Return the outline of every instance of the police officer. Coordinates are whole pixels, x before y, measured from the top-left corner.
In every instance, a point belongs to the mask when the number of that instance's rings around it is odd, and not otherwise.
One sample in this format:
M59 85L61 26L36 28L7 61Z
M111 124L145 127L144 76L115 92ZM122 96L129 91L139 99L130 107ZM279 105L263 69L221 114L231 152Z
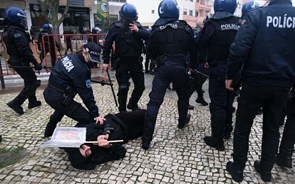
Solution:
M40 56L41 61L43 61L44 57L48 54L46 53L50 53L51 61L51 66L54 67L57 58L56 51L56 47L59 52L60 50L60 46L58 42L56 42L52 31L52 25L47 23L43 25L43 30L39 33L38 40L38 49L41 51ZM44 41L44 45L43 42L41 41ZM43 40L42 39L43 37Z
M211 136L205 136L204 140L206 144L220 151L224 151L224 143L223 139L226 134L227 139L232 131L232 106L234 93L225 89L224 82L227 69L227 58L229 54L229 48L240 26L241 22L240 18L233 15L235 11L237 4L236 0L214 0L214 15L206 22L202 31L200 40L199 47L204 52L200 55L206 58L201 59L206 62L205 66L209 76L209 95L211 103L209 107L211 115Z
M283 108L287 101L289 92L295 78L295 64L294 60L295 54L294 52L295 48L294 42L295 38L295 10L290 0L271 0L268 6L254 9L246 14L244 23L237 34L233 43L230 48L229 63L229 69L227 73L226 88L233 91L232 83L232 79L242 67L242 86L240 98L238 104L236 123L234 134L234 149L233 158L234 162L227 162L227 170L235 181L239 182L243 180L243 172L247 159L249 143L249 136L255 115L261 106L263 109L263 133L261 159L254 162L254 168L260 175L263 181L267 182L271 181L271 171L275 162L277 153L280 135L279 130L279 123Z
M86 123L94 123L94 118L96 121L100 121L103 119L99 116L99 112L94 98L93 91L91 85L91 72L90 68L99 62L101 49L96 43L90 42L82 47L76 54L66 56L57 62L50 75L47 88L44 91L44 96L45 100L55 111L51 116L49 121L46 127L44 136L47 137L51 136L57 124L62 118L65 115L79 122L76 126L80 126ZM88 111L79 103L74 100L77 92L86 106Z
M178 124L178 128L183 128L189 122L190 116L188 114L189 96L188 92L189 84L189 77L187 71L187 58L188 52L192 62L196 61L194 56L195 48L193 37L193 32L190 26L184 21L179 20L179 11L177 2L174 0L162 0L158 7L158 13L160 18L153 25L148 47L148 51L151 57L157 60L157 68L153 82L151 94L149 94L150 100L148 103L144 126L144 133L142 137L142 149L148 149L153 136L155 126L158 112L164 98L166 90L171 82L172 82L178 96L178 111L179 115ZM191 65L194 66L193 62Z
M128 104L127 108L133 110L133 111L138 109L138 102L141 97L143 92L145 88L144 83L144 76L142 64L140 61L140 57L143 50L143 39L147 40L149 35L148 31L143 28L140 23L136 21L138 17L136 9L133 5L126 3L121 7L120 14L120 21L112 24L109 28L108 33L106 37L103 49L103 59L105 64L109 64L110 57L110 53L112 48L113 42L115 42L115 49L117 60L118 61L113 67L116 71L116 76L119 86L118 96L119 108L119 112L126 111L127 98L130 82L129 84L129 78L132 78L134 85L134 89Z
M7 48L7 51L10 57L8 61L9 65L24 79L24 87L17 97L16 97L11 101L6 104L21 116L24 112L22 106L23 102L27 99L29 100L28 108L33 108L41 105L41 101L37 101L36 95L35 97L36 88L40 86L40 79L38 81L34 71L30 66L31 62L34 66L35 70L41 70L42 66L37 62L32 53L29 46L30 41L30 36L25 32L26 22L26 16L23 10L17 7L11 7L6 10L6 13L3 24L8 26L4 30L4 41Z
M280 146L278 156L277 154L276 162L279 166L283 167L292 168L292 156L294 151L295 137L295 90L294 85L289 95L289 99L287 103L287 109L286 107L287 114L287 118Z
M260 7L259 3L254 0L251 0L249 1L242 6L242 18L243 20L247 12L253 9L258 8Z
M93 42L97 44L101 44L99 42L99 36L98 35L100 31L101 33L101 29L95 26L94 28L93 26L91 33L92 33L90 37L88 38L88 42Z

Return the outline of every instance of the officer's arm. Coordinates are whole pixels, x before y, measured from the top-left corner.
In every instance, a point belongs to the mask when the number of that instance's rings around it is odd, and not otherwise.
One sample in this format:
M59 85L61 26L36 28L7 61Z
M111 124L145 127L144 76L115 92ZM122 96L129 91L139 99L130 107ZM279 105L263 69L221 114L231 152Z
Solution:
M199 65L198 60L198 54L196 45L194 39L193 32L191 32L190 35L191 37L189 45L190 45L189 50L190 60L190 64L192 69L196 69L198 66Z
M203 63L207 62L208 54L210 54L206 51L208 51L208 42L210 41L211 37L215 31L215 27L213 22L208 22L204 27L201 32L200 35L199 41L197 42L199 53L200 61L204 62Z
M254 20L253 16L249 16L247 13L246 18L244 24L242 25L235 38L230 48L230 54L228 58L228 68L227 79L233 79L233 78L240 70L243 64L244 64L248 57L254 44L257 32L257 25L259 25L259 23Z
M139 27L139 31L136 33L139 34L140 37L147 42L149 39L149 35L150 35L149 31L148 31L142 27Z
M79 72L81 73L77 73L75 77L72 80L74 87L86 106L90 113L93 118L98 117L99 115L98 107L96 106L96 102L94 98L93 91L91 85L90 75L88 78L88 73L84 72Z
M104 64L109 64L110 56L111 51L115 36L115 27L111 26L108 31L107 36L106 36L103 48L102 58L104 62Z
M125 155L126 154L126 150L122 145L118 144L115 144L109 148L97 148L92 151L94 151L92 159L93 162L97 164L101 164L109 161L122 159Z
M31 50L29 46L29 43L26 37L27 35L25 33L17 31L12 31L14 32L11 32L14 42L15 45L17 49L19 54L20 54L21 58L24 58L24 60L28 65L31 61L33 64L38 63L33 55Z

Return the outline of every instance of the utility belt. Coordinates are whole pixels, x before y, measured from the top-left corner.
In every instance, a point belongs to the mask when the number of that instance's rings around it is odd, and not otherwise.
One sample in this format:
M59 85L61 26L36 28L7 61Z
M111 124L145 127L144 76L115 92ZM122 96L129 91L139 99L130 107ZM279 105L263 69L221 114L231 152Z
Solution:
M63 94L63 99L62 104L65 105L69 105L73 100L77 93L71 86L68 86L64 89L62 89L58 87L55 87L57 86L50 83L48 83L48 86L53 89Z
M178 55L161 55L156 58L156 62L157 66L158 67L166 63L167 62L179 64L185 66L187 65L185 56L180 54Z

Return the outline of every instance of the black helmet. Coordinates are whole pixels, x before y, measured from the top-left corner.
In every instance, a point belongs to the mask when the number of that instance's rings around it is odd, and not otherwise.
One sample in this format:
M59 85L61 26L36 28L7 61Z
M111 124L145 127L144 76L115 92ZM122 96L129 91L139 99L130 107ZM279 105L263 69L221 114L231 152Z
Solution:
M236 9L237 5L237 1L235 0L215 0L214 3L214 12L215 12L212 18L215 19L219 19L228 17L233 15Z
M250 0L250 1L244 4L242 8L242 17L244 17L248 11L252 10L250 9L259 8L260 7L259 3L258 3L254 0Z
M24 28L27 26L27 21L25 12L21 9L17 7L8 7L10 8L6 9L5 19L6 19L10 22L18 26L20 26Z
M134 21L138 19L136 7L132 5L133 4L125 3L121 8L120 12L119 12L121 19L128 19L126 20Z

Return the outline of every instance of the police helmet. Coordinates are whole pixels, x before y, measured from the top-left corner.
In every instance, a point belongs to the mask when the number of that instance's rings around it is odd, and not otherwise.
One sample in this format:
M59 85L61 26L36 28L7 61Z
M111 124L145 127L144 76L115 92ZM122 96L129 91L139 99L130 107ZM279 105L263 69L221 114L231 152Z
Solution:
M43 25L43 30L47 31L52 29L53 25L52 27L52 24L47 24L49 23Z
M21 26L24 28L26 27L27 23L26 19L26 15L24 11L21 9L17 7L8 7L10 8L6 9L5 19L6 19L12 23L16 25Z
M237 6L237 1L235 0L215 0L214 3L214 12L222 11L227 12L233 14L234 14L235 10Z
M248 11L255 8L259 8L260 7L259 3L256 2L258 1L252 0L248 2L243 5L242 10L242 17L244 17Z
M120 12L119 12L121 19L132 20L130 21L135 20L137 20L138 19L136 7L131 4L127 3L125 3L121 8Z
M101 29L95 26L95 27L92 28L92 33L97 33L101 32Z
M179 19L179 8L177 3L176 0L162 0L159 5L158 8L158 14L160 18L171 18L177 20Z

